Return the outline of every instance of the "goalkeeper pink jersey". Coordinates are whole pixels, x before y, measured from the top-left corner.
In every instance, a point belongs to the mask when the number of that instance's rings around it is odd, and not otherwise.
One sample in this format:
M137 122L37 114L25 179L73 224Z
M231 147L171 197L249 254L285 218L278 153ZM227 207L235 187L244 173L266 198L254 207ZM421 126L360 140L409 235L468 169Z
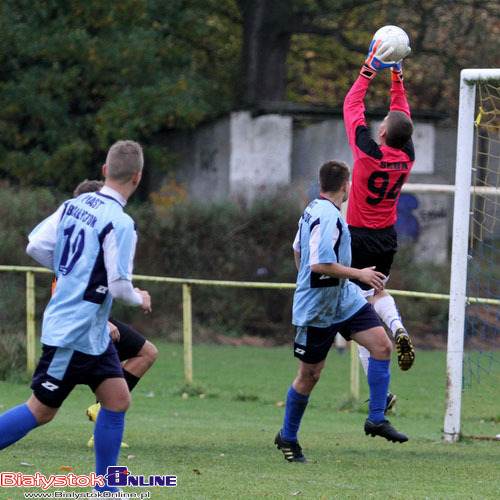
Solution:
M364 114L365 108L363 100L370 81L366 77L359 76L346 97L344 103L344 119L349 143L353 153L353 162L352 183L347 212L347 223L352 226L364 228L382 229L394 224L397 217L397 204L402 187L407 180L415 159L414 145L411 139L403 149L398 149L387 146L379 146L369 135ZM410 117L410 111L403 84L392 81L390 110L404 111Z

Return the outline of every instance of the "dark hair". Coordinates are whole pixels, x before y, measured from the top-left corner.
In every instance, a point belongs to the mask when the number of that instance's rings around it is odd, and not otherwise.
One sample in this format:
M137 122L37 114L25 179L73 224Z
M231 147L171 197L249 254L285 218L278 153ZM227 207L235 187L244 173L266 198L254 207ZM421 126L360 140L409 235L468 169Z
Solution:
M405 113L401 111L390 111L387 116L386 127L386 145L398 149L403 149L411 138L413 131L413 124L411 118Z
M99 191L104 185L103 181L93 180L88 180L86 179L77 186L74 191L73 194L74 197L77 197L82 194L92 192Z
M332 160L324 163L320 168L319 172L320 188L322 192L337 192L350 177L350 171L348 165L342 161Z

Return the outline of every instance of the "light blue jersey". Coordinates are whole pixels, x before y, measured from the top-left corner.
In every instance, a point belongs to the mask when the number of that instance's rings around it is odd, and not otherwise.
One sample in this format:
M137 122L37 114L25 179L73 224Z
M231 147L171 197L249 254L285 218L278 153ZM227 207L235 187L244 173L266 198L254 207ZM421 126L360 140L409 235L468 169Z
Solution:
M339 279L317 274L311 271L311 266L317 264L338 263L349 268L351 264L351 240L348 228L339 210L332 202L321 196L312 202L305 210L299 222L299 231L296 251L300 252L300 266L297 278L297 287L294 295L292 323L297 326L304 326L327 327L333 324L348 319L366 304L366 300L363 296L358 286L346 279Z
M137 236L134 221L123 211L124 199L114 191L104 188L102 192L86 193L65 202L56 213L38 225L28 237L40 248L53 246L53 268L57 278L57 283L52 297L44 313L41 342L50 346L65 347L93 355L99 355L105 351L110 341L107 321L112 303L112 297L108 291L108 284L119 279L131 280Z

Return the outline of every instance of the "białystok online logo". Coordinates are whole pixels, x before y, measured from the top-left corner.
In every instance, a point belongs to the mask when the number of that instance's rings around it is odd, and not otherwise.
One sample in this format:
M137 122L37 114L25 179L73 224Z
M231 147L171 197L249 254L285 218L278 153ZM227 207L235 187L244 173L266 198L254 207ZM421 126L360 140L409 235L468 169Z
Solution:
M126 486L145 487L149 487L153 486L158 487L173 487L177 486L177 476L173 475L151 475L147 476L141 475L131 475L126 466L109 466L107 469L107 474L105 477L108 487L122 487Z
M76 487L83 488L99 486L100 487L120 487L124 486L143 487L177 487L177 476L173 475L132 475L126 466L111 466L107 468L107 473L104 477L101 475L97 476L94 472L87 475L77 475L70 473L66 475L56 475L46 476L38 472L32 475L27 475L22 473L6 472L0 472L0 487L7 487L40 488L46 490L52 487Z

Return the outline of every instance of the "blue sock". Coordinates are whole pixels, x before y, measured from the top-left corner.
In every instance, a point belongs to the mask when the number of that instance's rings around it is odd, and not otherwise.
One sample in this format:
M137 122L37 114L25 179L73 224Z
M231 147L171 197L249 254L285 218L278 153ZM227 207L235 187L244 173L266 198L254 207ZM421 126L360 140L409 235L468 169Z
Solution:
M106 476L108 466L113 466L117 465L123 434L125 423L125 412L117 412L101 407L94 429L94 442L96 469L96 475ZM95 489L99 491L108 491L117 492L117 487L104 487L96 486Z
M0 450L3 449L19 440L23 437L30 431L39 425L32 412L31 412L26 403L25 404L15 407L0 415Z
M284 440L294 442L298 441L297 434L299 427L309 399L309 395L304 395L300 394L294 390L293 386L290 386L287 395L286 405L284 418L284 422L282 430L282 436Z
M377 424L385 420L385 410L387 399L387 394L389 386L390 376L389 366L390 364L390 360L377 360L371 357L369 359L367 378L370 392L369 411L368 419Z

